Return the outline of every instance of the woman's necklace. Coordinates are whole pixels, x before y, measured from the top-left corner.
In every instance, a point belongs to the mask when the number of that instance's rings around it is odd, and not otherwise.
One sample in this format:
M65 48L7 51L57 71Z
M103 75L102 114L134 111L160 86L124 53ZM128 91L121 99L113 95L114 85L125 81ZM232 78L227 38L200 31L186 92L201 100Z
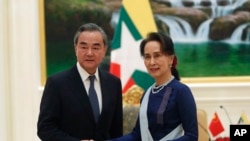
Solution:
M172 81L174 77L171 75L170 79L168 81L161 85L157 86L155 86L155 83L151 90L153 94L156 94L160 92L168 83Z

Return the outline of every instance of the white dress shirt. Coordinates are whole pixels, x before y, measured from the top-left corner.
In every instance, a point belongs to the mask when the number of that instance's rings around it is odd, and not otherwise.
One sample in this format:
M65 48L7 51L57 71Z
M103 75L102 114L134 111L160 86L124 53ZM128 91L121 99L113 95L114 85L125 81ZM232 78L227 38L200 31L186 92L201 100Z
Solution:
M94 82L94 86L97 94L99 105L100 113L102 110L102 101L101 88L99 74L98 69L97 69L94 75L95 75L96 78ZM79 62L77 62L77 69L81 77L83 83L85 87L85 89L88 95L88 92L90 86L90 81L88 77L91 75L89 74L80 66Z

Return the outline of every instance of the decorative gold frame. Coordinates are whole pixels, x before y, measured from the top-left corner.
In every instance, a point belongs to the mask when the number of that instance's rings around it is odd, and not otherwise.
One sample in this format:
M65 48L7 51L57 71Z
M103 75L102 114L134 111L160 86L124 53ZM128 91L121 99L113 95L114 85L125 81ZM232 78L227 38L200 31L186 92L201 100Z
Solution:
M181 81L185 83L235 83L246 82L250 82L250 76L236 76L234 77L196 77L198 78L191 77L181 78Z
M44 14L44 0L40 0L38 1L39 17L39 29L40 45L40 66L41 70L40 68L41 83L42 87L45 83L46 79L46 50L45 41L46 43L45 38L45 22L44 17L45 19Z

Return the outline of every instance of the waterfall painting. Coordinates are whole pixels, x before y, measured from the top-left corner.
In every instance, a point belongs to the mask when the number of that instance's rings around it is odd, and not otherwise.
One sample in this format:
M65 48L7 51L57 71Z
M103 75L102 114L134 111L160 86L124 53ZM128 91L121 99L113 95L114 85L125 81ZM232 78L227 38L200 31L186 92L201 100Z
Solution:
M167 34L173 39L178 60L178 64L177 68L182 78L205 78L228 77L245 77L250 78L250 0L151 0L150 2L155 20L158 30ZM72 1L56 0L45 0L45 22L46 44L47 76L75 64L75 58L73 46L73 38L75 30L83 23L90 22L94 22L102 26L107 33L110 40L112 40L115 29L119 16L119 10L122 4L122 0L76 0ZM108 70L110 58L110 49L101 67ZM141 21L146 23L146 21Z
M154 11L156 20L159 27L164 27L162 30L166 31L173 39L175 43L176 50L180 65L178 67L183 78L184 77L202 77L225 76L248 76L250 72L250 1L248 0L175 0L163 0L159 3L172 6L170 8L162 9L156 6Z

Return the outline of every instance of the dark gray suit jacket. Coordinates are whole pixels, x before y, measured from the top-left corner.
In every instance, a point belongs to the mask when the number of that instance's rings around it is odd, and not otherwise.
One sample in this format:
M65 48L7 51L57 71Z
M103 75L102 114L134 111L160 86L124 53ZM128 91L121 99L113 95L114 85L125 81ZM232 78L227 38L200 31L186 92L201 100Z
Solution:
M38 119L38 135L42 141L78 141L82 139L93 139L97 141L108 140L106 139L122 136L122 96L121 81L116 77L105 71L99 70L99 75L101 84L102 100L102 110L99 121L96 125L90 102L79 73L76 66L68 70L61 72L50 77L47 80L41 101L39 118Z

